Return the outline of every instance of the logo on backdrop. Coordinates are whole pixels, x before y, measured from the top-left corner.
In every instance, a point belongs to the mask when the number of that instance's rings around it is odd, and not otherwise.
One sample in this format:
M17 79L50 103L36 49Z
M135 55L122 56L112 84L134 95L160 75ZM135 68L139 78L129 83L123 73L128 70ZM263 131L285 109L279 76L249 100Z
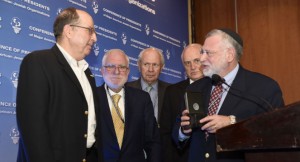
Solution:
M11 77L12 78L10 78L15 88L17 88L18 82L18 80L19 72L15 71L13 73L12 71Z
M11 21L11 25L13 29L16 34L19 34L21 30L21 22L19 18L17 17L13 17Z
M126 33L123 32L121 36L121 40L122 40L124 46L127 42L127 38Z
M93 49L95 56L99 56L98 55L100 51L98 50L100 49L97 43L94 43L93 48Z
M165 54L167 58L168 61L170 59L170 55L171 55L169 50L167 49L165 53Z
M63 9L62 8L58 8L56 14L59 15L62 11Z
M184 49L187 45L185 41L183 41L182 44L182 45Z
M147 25L146 23L145 28L146 35L149 35L150 33L150 28L148 24Z
M95 0L93 0L92 5L93 10L95 14L97 14L99 10L99 6L97 1Z
M17 128L16 127L12 127L14 128L11 128L10 134L9 134L11 138L13 143L16 144L18 144L19 140L19 132Z

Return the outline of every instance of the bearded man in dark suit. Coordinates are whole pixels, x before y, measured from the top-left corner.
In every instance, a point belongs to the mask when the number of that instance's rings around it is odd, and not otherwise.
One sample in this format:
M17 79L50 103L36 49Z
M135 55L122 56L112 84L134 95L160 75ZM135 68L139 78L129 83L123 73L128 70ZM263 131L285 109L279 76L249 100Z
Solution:
M155 119L152 102L148 93L138 89L126 86L124 86L127 80L130 71L129 66L129 58L122 50L116 49L111 50L107 51L103 57L102 62L101 72L105 83L101 87L97 87L97 91L100 104L100 113L101 119L98 124L101 128L100 133L102 133L98 141L102 141L102 147L105 162L161 162L161 150L159 133L157 124Z
M255 115L268 111L271 105L276 108L284 105L282 96L282 92L277 82L267 76L244 69L239 63L240 58L243 52L243 42L240 36L234 31L227 29L216 29L209 32L206 36L205 41L201 50L201 64L203 71L205 77L188 86L187 90L191 90L201 92L203 96L204 110L208 115L198 121L202 126L191 129L190 122L189 111L185 109L173 130L173 138L179 147L183 147L188 142L190 148L189 156L189 162L200 162L204 161L211 162L244 162L243 154L236 152L216 152L215 132L219 129ZM211 77L215 74L219 75L222 79L212 81Z

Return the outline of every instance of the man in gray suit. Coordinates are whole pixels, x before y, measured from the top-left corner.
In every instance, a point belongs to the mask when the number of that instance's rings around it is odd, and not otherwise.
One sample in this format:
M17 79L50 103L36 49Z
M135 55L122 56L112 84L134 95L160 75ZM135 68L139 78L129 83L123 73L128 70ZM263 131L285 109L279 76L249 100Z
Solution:
M161 72L164 66L164 58L161 51L155 48L150 47L152 48L147 48L141 51L138 57L138 63L139 71L141 72L141 76L138 80L126 83L128 84L126 85L136 88L141 89L148 92L150 94L154 109L154 114L156 118L158 124L159 126L160 120L160 114L162 107L163 99L165 90L169 84L165 82L158 79Z

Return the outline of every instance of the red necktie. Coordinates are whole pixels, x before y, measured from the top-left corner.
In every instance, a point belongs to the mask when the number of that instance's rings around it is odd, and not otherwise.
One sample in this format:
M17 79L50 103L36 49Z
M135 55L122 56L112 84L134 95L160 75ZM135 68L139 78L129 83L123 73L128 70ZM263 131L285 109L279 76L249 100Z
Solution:
M222 90L223 92L222 84L217 84L219 85L216 85L211 94L210 103L209 101L208 115L212 115L216 114L221 98Z
M212 115L216 114L221 98L222 90L223 92L222 84L217 84L219 85L216 85L211 94L211 96L208 109L208 115ZM206 141L207 140L208 140L209 133L207 132L205 132Z

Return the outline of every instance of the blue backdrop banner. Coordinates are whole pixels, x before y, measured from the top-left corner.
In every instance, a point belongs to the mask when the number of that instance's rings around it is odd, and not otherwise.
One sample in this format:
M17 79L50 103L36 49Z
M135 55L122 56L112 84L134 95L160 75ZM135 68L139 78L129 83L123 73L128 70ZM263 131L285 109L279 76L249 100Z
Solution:
M99 71L103 54L108 50L114 48L119 48L123 50L129 55L130 61L130 70L129 80L136 80L140 75L137 66L137 58L140 51L145 48L152 47L160 49L163 53L166 64L159 79L172 83L185 79L185 75L180 56L183 49L188 43L188 0L62 0L58 1L32 0L1 0L0 3L0 124L0 162L15 162L18 148L19 132L17 126L15 117L16 97L16 91L18 83L19 66L24 56L33 51L52 47L55 42L55 40L52 28L55 18L64 8L73 7L86 11L92 15L98 40L89 56L85 59L90 63L90 68L95 76L98 87L103 83L101 75Z

